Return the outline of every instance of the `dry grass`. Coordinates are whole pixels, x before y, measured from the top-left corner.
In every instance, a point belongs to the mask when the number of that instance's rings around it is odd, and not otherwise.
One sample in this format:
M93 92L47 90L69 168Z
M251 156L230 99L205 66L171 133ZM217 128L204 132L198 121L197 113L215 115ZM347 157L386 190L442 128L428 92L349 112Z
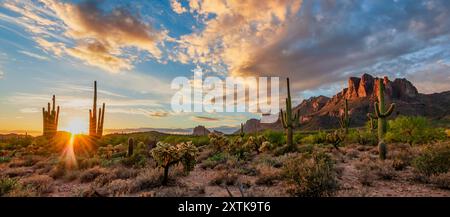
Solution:
M19 177L27 175L31 173L32 173L32 171L24 167L16 167L12 168L8 168L4 170L2 174L7 176L10 177Z
M228 171L221 171L216 174L216 175L210 182L211 185L219 185L217 186L225 185L229 186L234 185L237 183L238 175L235 173L231 173Z
M265 185L270 186L274 184L277 179L278 181L281 177L281 169L275 168L268 165L258 165L257 168L258 173L259 173L258 177L255 182L255 184L260 185Z
M450 172L446 172L448 173L437 174L439 175L434 175L429 178L429 182L438 187L443 189L447 189L450 190Z
M28 190L35 192L37 196L40 196L46 193L51 193L52 189L53 178L47 175L34 175L27 177L20 180L19 183L23 186Z
M88 169L82 172L81 171L80 178L80 182L83 183L91 182L95 180L98 176L105 174L108 172L107 169L96 166L95 167Z
M130 192L137 192L157 187L161 186L162 182L161 170L149 168L147 169L146 169L136 177L131 184L130 188Z

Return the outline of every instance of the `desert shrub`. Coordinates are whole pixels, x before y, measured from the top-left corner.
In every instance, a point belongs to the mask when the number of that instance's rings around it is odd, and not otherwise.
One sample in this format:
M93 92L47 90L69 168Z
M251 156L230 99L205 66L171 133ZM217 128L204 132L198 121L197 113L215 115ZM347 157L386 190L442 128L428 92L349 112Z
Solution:
M79 169L88 169L101 164L101 159L100 159L96 157L81 157L77 159Z
M105 188L109 194L109 195L114 196L122 196L127 194L131 191L130 186L132 186L133 181L131 180L116 179L116 180L111 181Z
M449 171L450 165L450 144L438 144L434 145L430 145L424 148L421 154L413 160L412 164L416 171L423 174L428 176L431 175L435 175L441 173L445 173Z
M162 181L161 177L157 169L153 169L149 168L144 170L144 172L140 173L133 182L130 186L130 192L136 192L151 188L154 188L162 185Z
M450 172L446 172L448 173L445 173L434 175L429 178L429 182L440 188L445 189L450 189Z
M171 145L167 143L163 143L159 142L155 148L151 152L153 157L159 166L163 168L164 170L163 184L166 184L168 179L169 168L173 165L180 163L182 163L185 173L189 172L194 168L196 161L196 156L199 150L190 142L180 143L176 145Z
M0 196L3 196L7 194L17 186L17 180L12 178L6 177L0 177Z
M357 139L357 143L361 145L365 145L376 146L378 142L378 138L376 133L373 131L358 131Z
M411 145L416 144L423 144L445 139L446 137L444 129L440 128L436 128L432 127L428 119L424 117L416 116L401 116L389 121L389 131L386 135L387 142L402 142L407 143Z
M288 178L288 181L296 185L291 193L297 196L317 197L333 195L338 186L336 174L334 170L334 163L328 154L320 152L315 152L312 154L301 154L286 161L282 169L284 177Z
M198 147L203 146L210 144L210 138L209 140L208 136L199 136L181 135L169 135L162 140L162 142L171 144L173 145L190 141L193 144Z
M307 144L322 144L326 142L327 133L324 131L318 131L317 133L309 135L305 137L301 140L302 143Z
M228 158L229 157L227 153L221 152L213 155L207 159L202 162L201 167L201 168L205 169L209 168L213 169L214 168L219 164L221 164L226 163L226 162Z
M3 173L5 175L12 178L13 177L17 177L24 176L30 173L31 173L31 171L23 167L16 167L14 168L9 168L4 170Z
M53 180L50 176L46 175L33 175L20 180L20 183L27 189L32 191L38 195L40 195L51 192L52 184Z
M396 175L395 171L392 164L393 163L388 160L383 161L379 162L378 161L378 166L376 170L375 169L375 173L378 177L379 178L383 180L389 180L393 179Z
M300 133L294 133L293 138L293 142L296 144L300 144L302 140L305 136L304 134Z
M94 181L97 177L103 174L105 174L107 173L106 169L97 166L92 168L91 168L84 171L80 174L80 181L81 183L85 183Z
M228 172L227 171L223 171L216 174L216 175L210 182L211 185L219 185L217 186L225 185L229 186L237 184L236 183L238 178L237 174Z
M6 156L1 156L0 159L0 164L5 163L7 163L11 161L11 158Z
M147 162L147 158L144 154L135 152L132 156L128 157L125 157L120 160L120 161L124 166L133 167L139 167L137 168L143 167L145 166Z
M273 185L275 180L279 179L281 176L281 174L280 169L275 168L268 165L266 165L262 164L264 165L259 165L257 166L257 170L259 174L257 180L256 178L255 184L260 185L269 185L267 186Z
M359 169L357 177L359 182L364 186L372 186L373 183L376 177L374 173L368 168L364 168L360 170Z
M266 140L270 142L270 143L275 145L278 146L282 145L286 143L286 139L284 133L285 132L279 131L268 130L263 133L264 137L268 139Z

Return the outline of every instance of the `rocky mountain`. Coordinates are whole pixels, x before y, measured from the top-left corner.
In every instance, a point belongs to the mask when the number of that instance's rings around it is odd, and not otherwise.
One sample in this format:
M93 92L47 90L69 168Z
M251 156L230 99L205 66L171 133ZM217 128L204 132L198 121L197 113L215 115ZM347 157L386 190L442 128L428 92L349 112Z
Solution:
M377 100L378 88L377 80L382 79L385 86L385 100L389 103L396 103L396 108L391 118L394 118L399 115L416 115L425 116L434 119L448 118L450 115L450 91L431 94L425 94L419 93L417 89L411 82L404 78L397 78L392 81L387 77L380 78L374 77L369 74L364 74L360 77L350 77L348 80L348 86L338 93L330 98L324 96L312 97L303 101L299 105L294 108L295 112L299 111L301 116L301 129L308 129L312 130L321 129L335 128L339 127L338 121L338 117L343 111L344 100L348 98L349 108L349 112L351 116L351 127L363 126L367 120L366 114L374 112L373 103ZM250 119L244 126L244 132L254 132L255 129L282 129L280 120L271 124L261 123L255 119Z

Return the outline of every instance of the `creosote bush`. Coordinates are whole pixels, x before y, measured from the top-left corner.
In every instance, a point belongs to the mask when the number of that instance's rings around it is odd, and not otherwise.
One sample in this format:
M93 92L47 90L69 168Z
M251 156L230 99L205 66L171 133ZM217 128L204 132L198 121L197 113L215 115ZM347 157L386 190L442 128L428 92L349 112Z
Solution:
M420 155L413 160L412 164L416 171L427 176L439 174L448 172L450 168L450 144L435 144L426 146Z
M337 178L334 168L334 163L328 154L321 152L314 152L311 154L301 154L293 158L287 160L282 168L284 177L295 186L291 193L297 196L313 197L332 196L338 187Z

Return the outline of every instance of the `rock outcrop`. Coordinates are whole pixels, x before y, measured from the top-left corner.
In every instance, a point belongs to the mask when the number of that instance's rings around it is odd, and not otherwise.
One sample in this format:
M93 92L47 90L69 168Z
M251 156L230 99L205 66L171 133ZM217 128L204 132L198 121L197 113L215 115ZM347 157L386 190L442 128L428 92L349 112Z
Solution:
M198 125L200 126L196 126L193 130L193 134L191 135L198 136L204 136L209 134L211 132L208 129L201 125Z

